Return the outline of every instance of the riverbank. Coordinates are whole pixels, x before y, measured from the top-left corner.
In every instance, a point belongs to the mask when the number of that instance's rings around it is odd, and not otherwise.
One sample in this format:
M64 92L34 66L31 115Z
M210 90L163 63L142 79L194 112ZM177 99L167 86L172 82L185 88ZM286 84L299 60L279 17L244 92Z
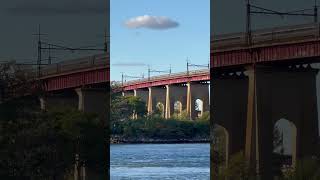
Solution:
M184 139L161 139L143 138L126 138L116 137L114 136L110 138L110 144L183 144L202 143L210 143L210 139L208 138L202 138Z

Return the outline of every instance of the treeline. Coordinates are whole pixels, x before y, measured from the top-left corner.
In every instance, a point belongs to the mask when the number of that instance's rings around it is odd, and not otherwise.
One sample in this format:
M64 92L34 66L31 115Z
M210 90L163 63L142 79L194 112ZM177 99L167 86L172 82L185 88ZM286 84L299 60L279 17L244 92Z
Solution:
M189 120L169 119L165 119L157 117L147 117L145 118L141 118L133 120L126 121L122 121L114 122L112 126L112 135L120 136L126 139L136 140L148 138L146 139L174 140L182 140L186 139L193 140L198 140L209 139L209 135L210 131L209 121L205 120L193 121Z

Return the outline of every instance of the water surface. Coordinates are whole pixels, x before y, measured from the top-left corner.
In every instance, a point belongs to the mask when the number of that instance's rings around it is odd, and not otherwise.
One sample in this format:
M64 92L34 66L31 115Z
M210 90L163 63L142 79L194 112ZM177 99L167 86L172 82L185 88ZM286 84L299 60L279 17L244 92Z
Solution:
M173 179L178 180L182 179L189 180L209 180L210 164L210 144L126 144L124 145L111 145L111 157L110 164L111 180L136 180L149 179L162 180Z

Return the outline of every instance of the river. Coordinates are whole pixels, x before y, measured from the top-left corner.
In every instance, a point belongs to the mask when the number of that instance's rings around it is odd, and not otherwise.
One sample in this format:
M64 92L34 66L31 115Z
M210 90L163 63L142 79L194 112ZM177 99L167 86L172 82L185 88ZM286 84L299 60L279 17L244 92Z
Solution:
M150 179L159 180L165 180L169 179L180 180L209 180L210 168L210 144L120 144L111 145L111 153L110 166L111 180L146 180Z

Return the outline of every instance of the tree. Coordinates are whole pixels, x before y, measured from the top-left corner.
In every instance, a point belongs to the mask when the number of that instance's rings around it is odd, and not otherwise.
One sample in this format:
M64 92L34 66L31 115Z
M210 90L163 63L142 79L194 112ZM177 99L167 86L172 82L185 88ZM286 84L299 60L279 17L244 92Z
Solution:
M130 110L132 112L136 114L138 115L136 116L143 117L145 115L147 111L146 110L146 104L140 97L134 96L127 96L126 99L128 102L128 107Z
M16 62L7 62L9 63L0 64L0 103L7 100L28 94L30 94L35 91L39 90L36 86L32 86L34 83L32 76L32 73L20 68L19 66L14 63ZM29 88L32 87L34 88Z
M111 100L111 106L110 104L111 112L111 121L120 121L127 120L131 119L133 114L137 114L137 116L142 117L146 114L146 106L145 102L142 101L140 97L132 96L114 96Z

